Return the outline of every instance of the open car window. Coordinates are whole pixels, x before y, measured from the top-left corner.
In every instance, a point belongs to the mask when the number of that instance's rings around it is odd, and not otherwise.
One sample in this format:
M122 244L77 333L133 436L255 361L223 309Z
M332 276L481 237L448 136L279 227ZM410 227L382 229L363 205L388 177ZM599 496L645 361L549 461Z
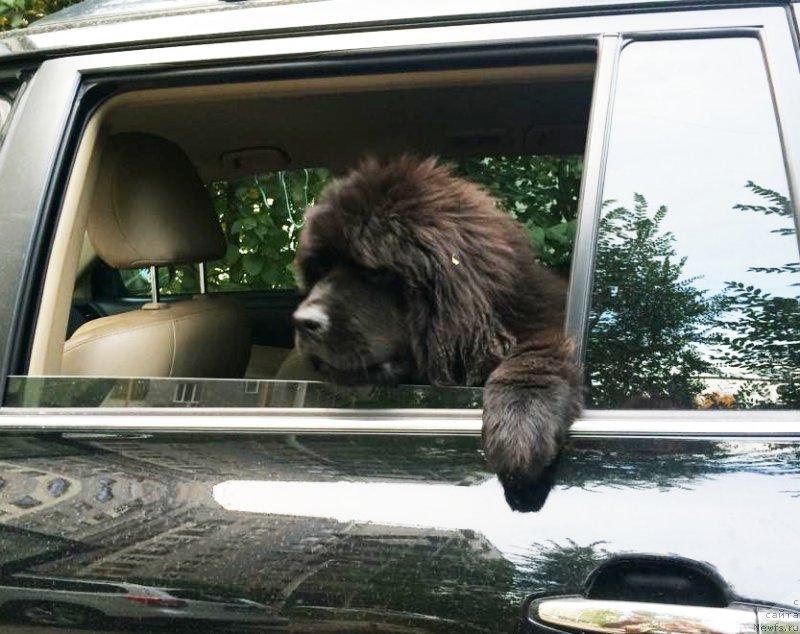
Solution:
M97 248L93 262L79 269L68 311L71 315L61 342L51 331L46 352L32 362L30 375L10 378L5 405L23 407L205 407L479 409L482 401L481 387L406 385L371 388L327 385L294 370L295 358L292 315L301 300L292 263L308 209L314 205L327 184L368 156L436 156L457 175L480 185L494 196L498 207L521 224L539 262L565 280L569 277L576 230L585 143L594 81L594 55L584 50L575 62L538 58L530 65L356 78L328 78L319 81L271 82L161 89L123 94L111 99L96 117L103 132L86 152L89 166L118 135L145 134L165 139L187 154L202 181L225 240L224 252L201 263L164 264L153 269L128 260L114 263ZM190 370L170 371L170 375L89 372L57 355L57 346L65 345L65 352L83 345L81 336L103 326L102 322L149 310L156 281L158 303L186 306L204 295L234 303L245 312L252 329L247 366L222 378ZM72 231L96 241L102 233L78 218ZM222 335L210 332L207 349L225 348ZM75 169L69 186L79 187L82 174ZM115 349L102 354L122 359L128 353ZM211 354L201 344L196 354ZM91 193L92 181L83 184Z

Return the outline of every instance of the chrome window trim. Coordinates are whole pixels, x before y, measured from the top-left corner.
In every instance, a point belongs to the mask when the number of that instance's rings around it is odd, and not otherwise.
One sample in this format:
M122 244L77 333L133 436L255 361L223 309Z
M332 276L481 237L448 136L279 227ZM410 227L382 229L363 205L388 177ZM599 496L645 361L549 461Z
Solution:
M789 188L789 196L794 205L796 239L800 250L800 58L794 47L795 41L791 15L787 12L785 21L775 20L775 24L759 31L758 36L762 48L776 115Z
M619 35L605 35L599 39L597 65L589 120L579 203L578 220L570 276L570 282L566 314L565 329L575 342L575 357L578 362L583 361L588 332L587 327L591 300L596 241L602 203L608 148L608 141L611 123L621 43Z
M380 410L286 409L192 408L169 410L161 408L33 409L5 408L0 411L0 432L85 432L198 432L249 433L327 433L479 435L481 428L481 410ZM797 440L800 436L797 411L685 411L625 410L619 411L589 410L571 428L570 437L694 438L698 439L759 438Z

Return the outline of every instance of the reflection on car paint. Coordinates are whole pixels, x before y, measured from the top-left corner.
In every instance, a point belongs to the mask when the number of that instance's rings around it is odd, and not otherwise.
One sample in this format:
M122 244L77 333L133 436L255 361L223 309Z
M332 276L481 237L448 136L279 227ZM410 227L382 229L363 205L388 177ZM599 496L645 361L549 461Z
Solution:
M742 571L731 543L749 551L759 547L758 523L770 522L770 533L790 544L797 529L774 513L800 495L800 461L792 445L669 440L657 443L628 441L624 449L606 440L577 439L558 465L555 487L540 513L516 514L503 504L498 483L483 467L476 437L235 435L197 438L178 435L135 437L94 435L86 440L9 438L0 447L0 475L8 484L0 493L0 509L7 510L21 491L47 487L55 472L71 484L64 494L23 513L0 515L0 564L3 574L123 583L224 596L263 604L297 631L356 631L368 625L385 632L512 632L526 596L536 593L576 594L591 571L618 553L642 552L657 543L665 555L675 551L712 564L740 598L781 597L788 607L800 590L795 573L799 554L785 553L782 565ZM98 500L98 489L113 486L113 500ZM775 491L774 476L793 485ZM570 539L563 537L564 518L570 518ZM752 516L741 518L741 508L752 508ZM718 535L718 526L727 526L724 540ZM237 615L250 604L238 602Z

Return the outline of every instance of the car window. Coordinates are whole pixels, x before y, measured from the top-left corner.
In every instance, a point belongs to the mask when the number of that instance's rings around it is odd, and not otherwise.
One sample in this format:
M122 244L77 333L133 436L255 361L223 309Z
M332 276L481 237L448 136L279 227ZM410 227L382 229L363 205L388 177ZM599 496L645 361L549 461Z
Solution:
M160 319L157 311L173 303L201 300L203 281L210 299L224 295L214 307L235 304L253 326L247 368L218 375L214 355L235 347L220 335L182 349L190 357L203 357L210 371L176 370L163 374L115 369L130 359L176 364L168 337L160 348L145 346L110 350L92 357L90 362L115 365L114 372L85 371L87 366L54 366L43 360L34 376L9 377L5 406L85 407L332 407L477 409L483 404L481 387L414 385L386 386L379 388L336 386L316 382L320 377L297 366L292 317L300 301L292 265L306 215L328 183L367 156L434 155L455 174L478 184L494 196L498 209L519 221L540 264L556 272L553 288L568 280L575 236L595 60L583 52L586 62L502 69L494 79L491 70L412 75L410 79L381 80L366 90L359 78L356 91L335 90L327 80L309 98L287 91L271 95L271 83L206 87L198 93L166 88L168 99L124 92L109 113L108 128L128 134L156 135L186 156L208 195L227 244L222 258L197 264L156 266L161 305L150 303L151 270L128 265L137 259L123 259L114 266L101 261L96 248L87 253L94 258L76 277L63 351L85 351L83 335L94 341L94 331L114 317L114 329L127 322L119 317L141 311L130 323ZM231 126L232 141L218 123L241 109L241 98L262 114L245 127ZM196 138L197 125L186 122L188 112L216 135L213 140ZM268 155L270 165L286 163L286 169L259 170L257 158ZM99 236L88 224L78 228L91 241ZM265 137L264 148L252 148L251 134ZM106 140L99 140L94 155L99 164ZM471 101L474 109L460 109L463 100ZM286 150L273 150L277 139Z
M590 386L589 403L595 408L745 409L800 406L800 267L794 216L767 74L758 39L638 41L623 48L614 107L597 247L586 362Z

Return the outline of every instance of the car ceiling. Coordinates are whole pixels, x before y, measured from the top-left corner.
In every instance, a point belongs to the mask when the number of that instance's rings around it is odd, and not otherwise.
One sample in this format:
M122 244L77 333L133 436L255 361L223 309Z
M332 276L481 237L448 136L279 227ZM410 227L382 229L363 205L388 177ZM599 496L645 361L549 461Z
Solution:
M111 133L135 131L157 134L173 140L188 153L206 181L240 177L273 170L323 166L341 172L366 155L391 156L406 152L452 157L531 154L583 154L592 87L591 68L567 77L549 77L544 80L479 82L453 85L400 86L371 88L367 83L356 90L334 86L298 94L271 90L269 84L249 84L241 90L207 87L200 89L155 91L151 98L140 92L135 99L122 99L108 111L106 126Z

